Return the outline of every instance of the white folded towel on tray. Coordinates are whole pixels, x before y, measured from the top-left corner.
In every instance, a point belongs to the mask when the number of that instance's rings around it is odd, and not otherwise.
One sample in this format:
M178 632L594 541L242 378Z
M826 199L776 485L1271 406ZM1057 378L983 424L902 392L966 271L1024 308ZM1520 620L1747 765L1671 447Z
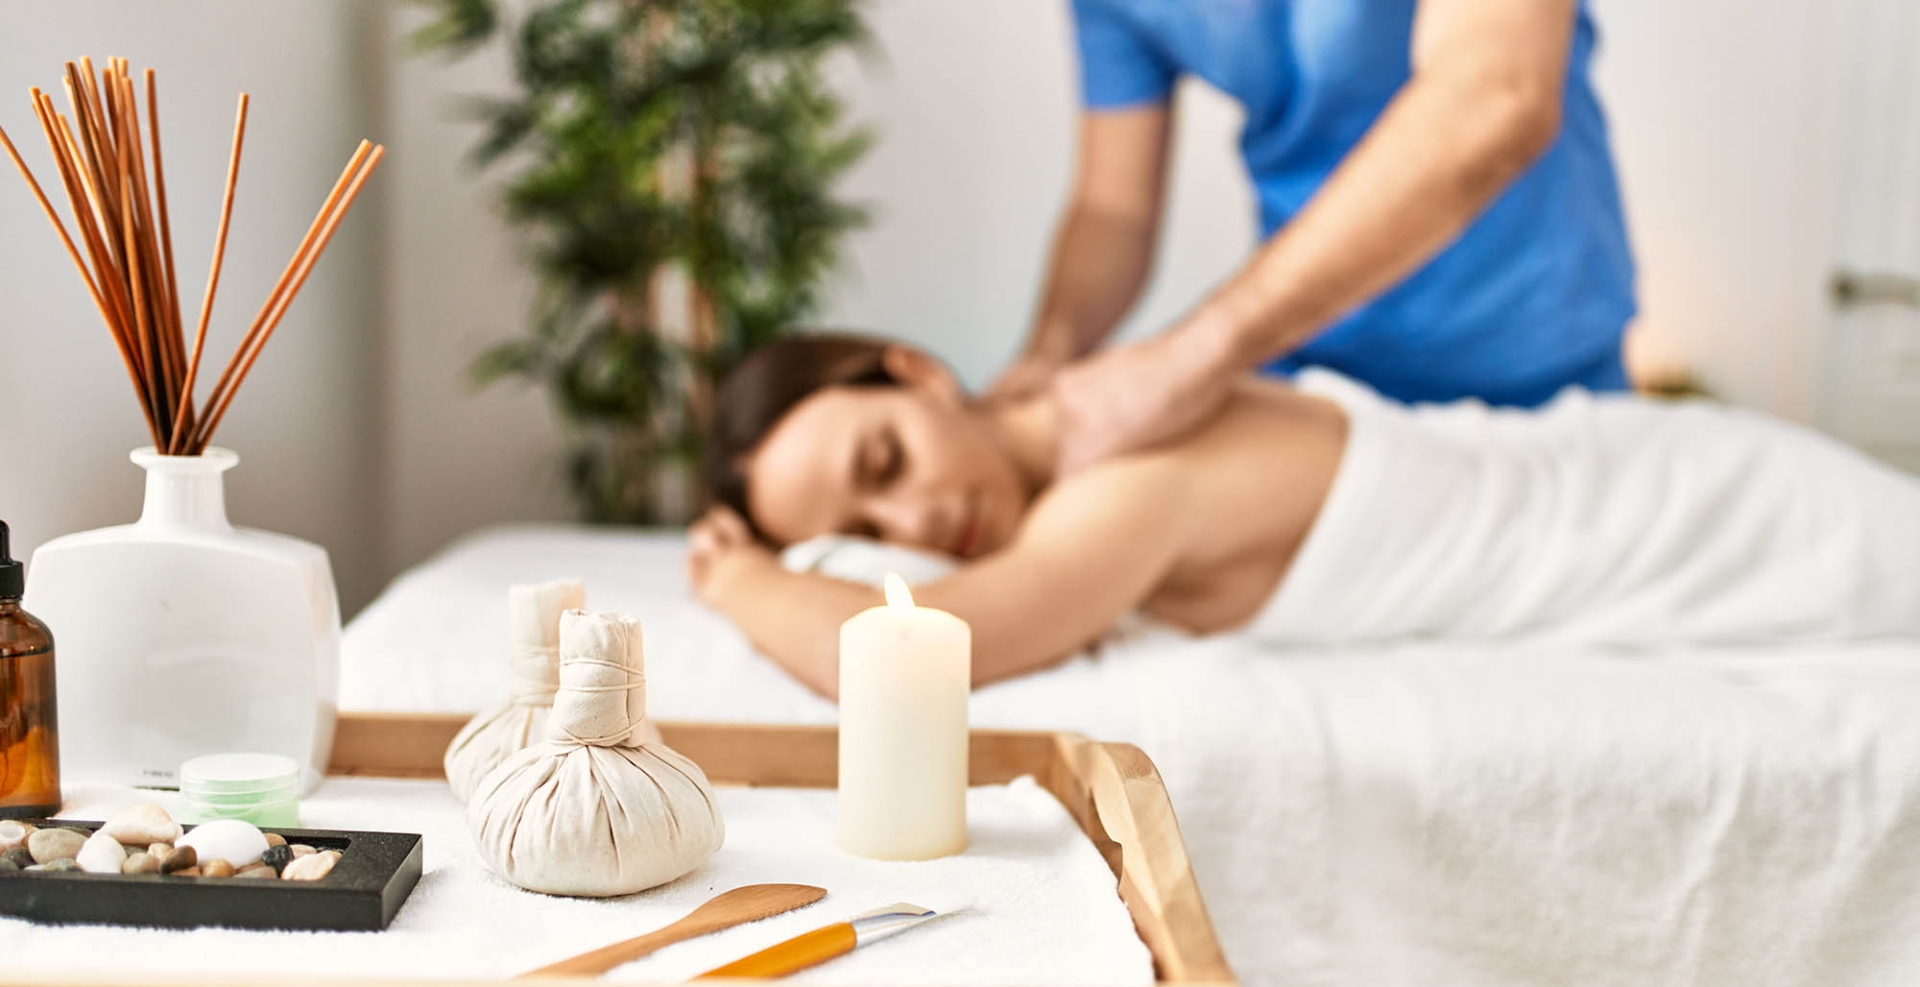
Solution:
M424 837L425 875L388 930L381 932L297 932L224 929L171 930L35 923L0 917L0 965L9 976L36 970L435 978L510 976L667 925L721 891L752 883L803 883L829 889L828 897L806 908L670 947L607 975L622 981L678 982L793 936L900 900L954 913L796 976L798 983L1127 987L1152 983L1151 956L1135 932L1110 870L1058 801L1027 779L968 792L970 847L962 856L914 864L855 859L834 848L834 794L825 790L719 788L728 842L707 864L679 881L639 895L608 899L558 898L522 891L489 875L476 856L459 804L445 782L332 778L302 804L302 823L310 828L418 832ZM65 818L103 818L122 805L157 795L122 789L71 791Z

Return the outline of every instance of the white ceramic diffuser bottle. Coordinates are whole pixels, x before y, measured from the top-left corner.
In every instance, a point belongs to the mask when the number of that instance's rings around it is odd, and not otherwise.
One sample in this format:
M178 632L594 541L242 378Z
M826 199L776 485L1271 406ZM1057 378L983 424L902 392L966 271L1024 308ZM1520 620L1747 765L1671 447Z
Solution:
M235 452L215 447L195 456L162 456L149 447L132 452L132 460L147 471L144 507L138 523L67 535L39 547L29 568L26 603L61 632L58 705L64 774L73 781L175 788L180 764L192 758L229 751L283 754L302 766L304 791L323 777L334 734L341 622L328 556L322 547L288 536L231 526L226 516L222 473L239 463Z

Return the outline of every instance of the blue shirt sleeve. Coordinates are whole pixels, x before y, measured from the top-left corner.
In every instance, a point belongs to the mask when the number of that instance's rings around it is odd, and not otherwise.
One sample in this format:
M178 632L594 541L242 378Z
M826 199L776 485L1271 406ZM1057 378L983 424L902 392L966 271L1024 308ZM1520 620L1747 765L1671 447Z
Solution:
M1083 102L1091 110L1163 102L1171 92L1178 73L1141 25L1131 21L1108 0L1072 0L1081 70Z

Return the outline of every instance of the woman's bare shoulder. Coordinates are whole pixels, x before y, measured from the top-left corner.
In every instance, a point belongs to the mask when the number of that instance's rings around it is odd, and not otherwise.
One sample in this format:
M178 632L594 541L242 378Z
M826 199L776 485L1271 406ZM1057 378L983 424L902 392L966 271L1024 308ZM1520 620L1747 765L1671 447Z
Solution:
M1035 498L1026 523L1039 527L1084 516L1088 512L1135 514L1143 523L1173 523L1172 513L1195 507L1213 478L1224 480L1244 474L1249 467L1292 459L1293 453L1324 449L1336 462L1345 437L1345 415L1336 403L1277 381L1250 379L1238 387L1217 417L1182 440L1104 460L1056 480ZM1306 464L1295 461L1294 470Z

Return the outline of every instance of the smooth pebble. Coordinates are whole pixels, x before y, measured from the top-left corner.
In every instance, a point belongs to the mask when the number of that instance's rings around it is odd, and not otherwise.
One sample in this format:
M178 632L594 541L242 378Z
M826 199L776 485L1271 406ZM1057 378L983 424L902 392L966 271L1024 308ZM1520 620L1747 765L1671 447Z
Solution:
M279 876L272 867L264 864L259 864L239 871L235 876L241 879L275 879Z
M277 874L283 870L294 857L292 849L284 845L269 848L262 856L262 864L270 868Z
M0 857L0 872L17 871L21 869L19 865L8 859Z
M158 859L163 859L173 851L173 845L169 842L157 842L152 844L148 847L146 852Z
M269 848L264 835L258 828L242 820L224 819L200 824L174 842L177 849L194 848L203 860L218 859L228 861L237 867L248 866L260 860L263 853Z
M293 857L297 858L307 856L316 853L315 848L306 845L296 844L291 844L289 848Z
M199 866L202 876L213 878L233 877L237 872L236 868L229 862L221 859L203 861Z
M35 831L36 827L13 820L0 820L0 851L5 851L25 845L31 834Z
M299 881L317 881L323 878L332 870L338 854L330 853L316 853L299 857L287 865L282 874L283 879Z
M126 851L120 842L106 832L96 832L86 840L74 858L81 870L91 873L118 874L126 857Z
M161 861L146 851L136 851L128 856L122 863L120 871L124 874L148 874L159 873Z
M158 842L172 842L181 835L181 826L161 807L152 803L140 803L124 809L110 817L101 827L101 831L109 835L125 846L140 846Z
M89 835L65 828L39 829L29 837L29 850L35 862L41 864L49 864L56 860L74 858L87 841Z
M8 850L0 854L0 858L11 862L20 868L32 867L36 862L32 857L31 852L25 846L19 846Z
M265 833L264 836L270 848L277 847L286 846L288 842L285 837L277 833Z
M197 852L190 846L177 847L160 861L160 872L164 874L173 874L186 869L193 868L198 862Z
M201 869L197 866L193 866L174 872L173 876L182 877L197 877L202 876Z
M44 865L44 869L48 871L76 871L81 869L77 862L72 859L63 858L51 861Z

